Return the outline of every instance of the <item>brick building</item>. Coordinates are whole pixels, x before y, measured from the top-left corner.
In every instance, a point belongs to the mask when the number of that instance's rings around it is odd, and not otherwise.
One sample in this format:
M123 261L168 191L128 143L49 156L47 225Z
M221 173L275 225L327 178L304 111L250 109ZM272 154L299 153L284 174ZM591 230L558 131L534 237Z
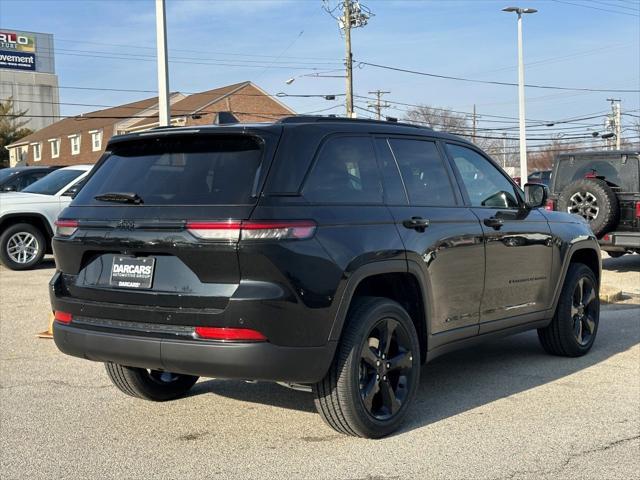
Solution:
M64 119L35 132L6 147L10 153L10 165L66 165L95 163L102 154L109 139L114 135L147 130L158 126L158 98L154 97L135 102ZM175 126L186 126L218 124L221 115L232 116L242 123L273 121L296 113L291 109L252 83L248 81L190 95L175 93L170 95L171 113L171 124Z

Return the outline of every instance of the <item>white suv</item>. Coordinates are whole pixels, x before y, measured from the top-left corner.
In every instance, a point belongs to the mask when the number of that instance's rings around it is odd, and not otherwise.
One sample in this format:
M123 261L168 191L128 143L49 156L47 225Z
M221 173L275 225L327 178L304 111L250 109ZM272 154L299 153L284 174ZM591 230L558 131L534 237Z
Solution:
M40 263L45 253L50 252L50 241L55 230L54 224L60 212L68 205L90 171L93 165L77 165L56 170L19 192L3 194L0 199L0 261L7 267L13 270L27 270Z

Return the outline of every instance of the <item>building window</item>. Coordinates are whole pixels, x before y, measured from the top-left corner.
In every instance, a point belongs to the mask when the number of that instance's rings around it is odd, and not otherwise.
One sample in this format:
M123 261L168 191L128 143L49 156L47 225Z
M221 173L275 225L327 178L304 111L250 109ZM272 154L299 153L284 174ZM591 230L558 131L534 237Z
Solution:
M92 144L92 151L100 151L101 149L102 137L102 130L95 130L88 132L91 134Z
M49 139L51 151L51 158L58 158L60 153L60 139Z
M71 151L72 155L78 155L80 152L81 138L80 134L77 134L73 135L69 135L69 137L71 144Z
M33 154L33 158L35 162L41 161L41 143L32 143L31 146L32 146Z

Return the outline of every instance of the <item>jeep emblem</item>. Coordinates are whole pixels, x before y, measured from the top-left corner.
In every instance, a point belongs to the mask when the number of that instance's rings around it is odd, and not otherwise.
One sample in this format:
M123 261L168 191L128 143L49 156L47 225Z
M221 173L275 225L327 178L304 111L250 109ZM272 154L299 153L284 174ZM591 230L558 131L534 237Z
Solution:
M131 231L135 229L135 225L134 221L130 220L127 220L121 219L116 226L116 229L125 230Z

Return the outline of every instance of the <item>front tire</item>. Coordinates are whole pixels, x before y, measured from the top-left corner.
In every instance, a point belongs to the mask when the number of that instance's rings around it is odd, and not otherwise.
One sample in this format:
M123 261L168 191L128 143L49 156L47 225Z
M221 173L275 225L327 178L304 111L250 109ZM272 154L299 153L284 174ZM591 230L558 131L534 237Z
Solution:
M130 367L112 363L105 363L106 370L109 377L113 384L120 390L127 395L146 400L160 402L174 399L182 396L188 392L198 379L198 377L194 376Z
M544 349L550 354L571 357L576 357L584 355L591 349L597 333L600 309L598 285L594 272L584 264L575 263L570 265L566 277L555 314L550 324L546 327L538 330L539 339Z
M8 268L12 270L28 270L40 263L45 254L46 244L45 236L40 229L33 225L28 223L18 223L8 227L0 236L0 261Z
M416 330L410 316L402 306L395 302L384 298L366 297L357 300L350 310L344 330L333 362L324 379L313 386L316 407L325 422L334 429L344 434L368 438L378 438L390 434L400 426L416 393L420 371L420 349Z

